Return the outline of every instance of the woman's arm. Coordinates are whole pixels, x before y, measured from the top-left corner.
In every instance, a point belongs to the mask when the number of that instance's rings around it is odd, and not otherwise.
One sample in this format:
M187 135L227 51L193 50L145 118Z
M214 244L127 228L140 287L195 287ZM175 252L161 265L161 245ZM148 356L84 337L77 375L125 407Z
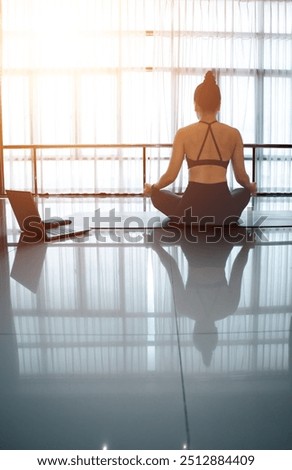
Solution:
M184 147L182 134L180 129L176 134L173 144L172 153L167 170L159 179L154 185L157 189L161 189L165 187L174 182L180 170L183 161L184 155ZM145 186L145 193L149 192L151 185L147 184Z
M251 194L256 194L257 189L255 182L251 182L249 177L246 171L244 161L243 144L242 139L240 133L236 130L237 135L236 136L236 141L233 153L231 158L232 162L233 169L236 180L240 185L250 190Z

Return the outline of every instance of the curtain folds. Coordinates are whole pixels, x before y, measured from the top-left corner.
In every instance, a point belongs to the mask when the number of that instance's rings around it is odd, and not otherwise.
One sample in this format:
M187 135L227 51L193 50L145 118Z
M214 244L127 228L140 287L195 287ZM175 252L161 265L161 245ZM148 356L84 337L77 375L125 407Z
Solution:
M193 91L208 69L215 70L222 94L221 120L240 129L245 143L291 143L292 5L290 0L248 0L244 1L216 0L28 0L2 0L2 116L4 145L141 144L171 143L177 129L196 120L193 107ZM62 149L37 150L37 179L39 192L58 193L92 193L99 192L128 193L142 191L142 152L140 148ZM259 190L289 191L291 183L291 149L265 149L258 152L257 171ZM4 168L5 186L32 189L32 152L22 149L6 149L4 153ZM147 178L154 181L165 168L171 149L147 149ZM186 176L184 169L173 189L180 190L185 186ZM251 153L248 149L245 157L250 158Z

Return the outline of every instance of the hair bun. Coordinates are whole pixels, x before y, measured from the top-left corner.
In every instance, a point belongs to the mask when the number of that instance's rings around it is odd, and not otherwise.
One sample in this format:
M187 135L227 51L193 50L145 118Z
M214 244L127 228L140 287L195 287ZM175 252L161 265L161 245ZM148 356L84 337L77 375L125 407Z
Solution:
M204 80L201 84L196 87L194 95L194 101L203 111L216 112L220 109L221 97L220 90L216 82L215 74L210 70L205 75Z
M214 75L212 71L208 71L205 75L204 79L204 83L207 85L216 85L216 80Z

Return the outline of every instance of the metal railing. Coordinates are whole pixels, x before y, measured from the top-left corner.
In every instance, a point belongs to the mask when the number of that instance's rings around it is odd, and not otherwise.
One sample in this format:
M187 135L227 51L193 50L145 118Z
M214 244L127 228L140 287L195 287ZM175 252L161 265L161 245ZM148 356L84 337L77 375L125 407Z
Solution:
M32 189L35 195L40 194L39 190L37 173L38 159L38 150L59 149L122 149L126 148L131 149L136 148L141 150L141 159L142 163L141 174L141 184L143 188L146 181L147 169L147 161L151 159L147 154L147 149L171 148L173 144L148 144L143 143L139 144L78 144L72 145L68 144L56 145L5 145L0 147L2 162L0 160L0 175L2 175L2 182L3 186L0 190L0 195L5 195L4 154L5 150L31 150L32 180ZM251 156L246 158L246 160L252 160L252 181L256 180L257 163L258 159L257 152L258 149L292 149L292 144L244 144L244 148L248 149L252 149ZM258 195L267 195L271 194L276 195L292 195L292 191L286 192L259 192ZM111 196L116 195L126 195L129 193L110 193ZM81 193L65 193L70 196L77 195L84 195ZM86 195L92 196L102 194L98 192L94 192ZM130 193L133 195L141 195L142 193ZM80 160L86 160L88 159L80 156ZM166 160L166 157L162 157L161 160ZM108 159L112 160L114 158L110 157ZM103 196L106 193L102 192Z

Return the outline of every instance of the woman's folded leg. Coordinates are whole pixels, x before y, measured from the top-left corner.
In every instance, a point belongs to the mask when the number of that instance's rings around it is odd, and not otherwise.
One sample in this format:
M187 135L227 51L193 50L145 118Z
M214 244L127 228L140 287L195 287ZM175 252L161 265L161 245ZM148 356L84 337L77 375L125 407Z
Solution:
M168 190L160 190L154 187L152 188L151 199L152 203L156 209L157 209L169 217L177 215L176 210L180 202L182 197Z
M248 204L250 200L251 195L249 190L245 188L238 188L232 191L231 190L231 195L233 203L233 212L235 212L233 215L240 217L241 214L245 208Z

